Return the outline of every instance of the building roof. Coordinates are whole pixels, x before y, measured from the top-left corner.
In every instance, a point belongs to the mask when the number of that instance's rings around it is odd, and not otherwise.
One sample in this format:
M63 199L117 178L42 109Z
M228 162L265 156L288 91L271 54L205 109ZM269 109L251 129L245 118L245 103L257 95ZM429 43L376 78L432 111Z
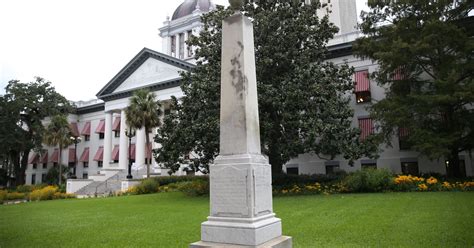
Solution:
M187 16L191 14L197 9L198 9L203 12L208 12L212 8L213 4L210 0L185 0L174 12L171 20L175 20L185 16Z
M141 65L149 58L153 58L168 64L175 66L184 70L189 70L195 67L194 65L168 55L163 54L147 48L143 48L123 69L98 92L96 96L100 99L105 100L106 96L110 96L117 87L125 80ZM130 90L124 93L129 93L132 91ZM166 82L161 83L165 84Z

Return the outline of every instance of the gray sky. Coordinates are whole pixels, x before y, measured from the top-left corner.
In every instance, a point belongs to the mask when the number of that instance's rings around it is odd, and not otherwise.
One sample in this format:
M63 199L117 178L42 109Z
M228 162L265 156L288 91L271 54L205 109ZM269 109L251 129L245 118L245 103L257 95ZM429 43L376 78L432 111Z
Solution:
M18 79L24 82L32 81L34 76L40 76L52 82L58 92L70 100L85 100L94 99L97 92L124 66L144 47L161 52L161 40L158 35L158 29L183 0L28 0L0 0L0 94L4 94L4 87L10 79ZM215 4L228 5L228 0L213 0Z

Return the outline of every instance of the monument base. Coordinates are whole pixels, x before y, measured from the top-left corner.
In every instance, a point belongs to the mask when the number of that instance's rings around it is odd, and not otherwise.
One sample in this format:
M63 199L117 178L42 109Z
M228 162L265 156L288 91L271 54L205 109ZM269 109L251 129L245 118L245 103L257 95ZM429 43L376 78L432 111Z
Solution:
M207 242L201 241L190 244L190 248L292 248L292 238L288 236L281 236L276 238L262 244L256 246L234 245L235 244L221 243Z
M225 243L252 246L256 246L278 237L282 235L281 220L273 214L268 215L257 218L240 218L218 217L208 217L208 221L201 224L201 240L206 242Z

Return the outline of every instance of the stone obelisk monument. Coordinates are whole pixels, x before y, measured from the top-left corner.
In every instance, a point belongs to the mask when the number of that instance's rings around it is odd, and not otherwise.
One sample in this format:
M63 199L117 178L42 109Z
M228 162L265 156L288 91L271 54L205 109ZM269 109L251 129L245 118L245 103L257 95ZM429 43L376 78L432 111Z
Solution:
M215 162L210 168L210 215L201 227L201 241L191 244L190 247L292 247L292 238L282 235L281 220L274 216L272 203L271 167L266 158L261 154L254 48L253 23L239 11L242 1L236 0L230 0L231 7L236 10L235 14L223 20L222 47L221 85L220 136L220 153Z

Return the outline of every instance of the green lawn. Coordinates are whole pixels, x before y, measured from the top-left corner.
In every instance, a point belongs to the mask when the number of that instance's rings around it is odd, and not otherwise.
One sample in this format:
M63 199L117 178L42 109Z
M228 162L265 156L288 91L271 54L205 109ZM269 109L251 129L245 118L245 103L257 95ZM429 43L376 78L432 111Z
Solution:
M437 193L408 193L358 194L323 196L278 197L274 199L274 207L278 217L283 219L283 233L294 237L294 247L472 247L474 243L474 192L439 192ZM190 243L200 239L200 223L206 219L209 209L208 198L190 198L178 193L164 193L160 194L99 199L65 200L29 203L12 206L0 206L0 247L186 247Z

